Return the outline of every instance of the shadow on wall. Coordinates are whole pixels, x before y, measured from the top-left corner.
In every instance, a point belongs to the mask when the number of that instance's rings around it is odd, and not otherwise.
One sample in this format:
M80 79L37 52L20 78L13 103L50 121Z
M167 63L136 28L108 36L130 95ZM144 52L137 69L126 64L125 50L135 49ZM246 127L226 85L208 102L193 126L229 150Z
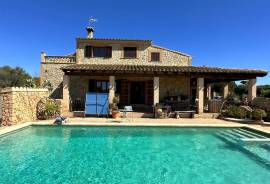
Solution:
M51 92L50 97L51 98L58 99L62 99L63 97L63 82L62 82Z

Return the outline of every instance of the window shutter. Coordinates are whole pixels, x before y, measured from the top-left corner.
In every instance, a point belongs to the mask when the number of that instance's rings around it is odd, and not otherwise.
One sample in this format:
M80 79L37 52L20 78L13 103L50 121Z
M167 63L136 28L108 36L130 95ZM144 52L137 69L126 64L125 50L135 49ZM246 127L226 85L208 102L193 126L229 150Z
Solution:
M160 53L158 52L152 52L151 55L151 61L160 61Z
M135 47L124 47L124 57L127 58L136 58L137 56L137 48Z
M88 58L92 57L92 46L86 46L85 49L85 57Z
M107 47L106 51L107 51L106 57L109 58L113 57L112 56L112 47Z

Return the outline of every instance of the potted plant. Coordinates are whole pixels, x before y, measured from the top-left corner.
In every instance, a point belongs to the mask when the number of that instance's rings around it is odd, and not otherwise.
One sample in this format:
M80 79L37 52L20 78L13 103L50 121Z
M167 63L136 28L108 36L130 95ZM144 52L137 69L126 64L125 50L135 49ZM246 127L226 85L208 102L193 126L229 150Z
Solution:
M119 95L116 95L113 100L113 103L111 104L110 105L111 112L112 116L112 118L116 118L115 119L120 117L120 115L121 115L117 105L118 104L120 100L119 99Z
M252 118L256 120L261 123L263 122L263 118L267 117L267 115L265 111L261 109L254 109L252 112Z

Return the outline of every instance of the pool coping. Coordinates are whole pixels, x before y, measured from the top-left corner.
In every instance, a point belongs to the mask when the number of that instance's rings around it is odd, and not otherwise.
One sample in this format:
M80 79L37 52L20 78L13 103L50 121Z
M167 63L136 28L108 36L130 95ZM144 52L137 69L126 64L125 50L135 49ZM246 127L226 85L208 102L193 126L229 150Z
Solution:
M263 131L261 127L255 127L252 125L242 124L238 123L232 124L221 123L217 124L197 123L191 123L193 124L187 123L143 123L123 122L81 122L75 123L69 122L71 123L66 123L60 126L104 126L125 127L181 127L185 127L212 128L247 128L255 131L262 134L270 136L270 132L264 130ZM28 122L3 128L2 130L0 127L0 137L7 134L16 132L25 128L32 126L57 126L52 123L52 121L44 121L42 122Z

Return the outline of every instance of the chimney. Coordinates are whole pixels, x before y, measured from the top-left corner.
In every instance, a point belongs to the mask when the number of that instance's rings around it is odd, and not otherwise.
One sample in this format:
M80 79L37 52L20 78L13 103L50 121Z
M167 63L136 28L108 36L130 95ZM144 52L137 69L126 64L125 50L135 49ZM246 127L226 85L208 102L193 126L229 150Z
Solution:
M93 27L88 27L86 28L87 32L87 38L92 39L94 35L94 31Z
M41 61L42 63L46 62L45 56L46 58L46 54L43 50L41 53Z

